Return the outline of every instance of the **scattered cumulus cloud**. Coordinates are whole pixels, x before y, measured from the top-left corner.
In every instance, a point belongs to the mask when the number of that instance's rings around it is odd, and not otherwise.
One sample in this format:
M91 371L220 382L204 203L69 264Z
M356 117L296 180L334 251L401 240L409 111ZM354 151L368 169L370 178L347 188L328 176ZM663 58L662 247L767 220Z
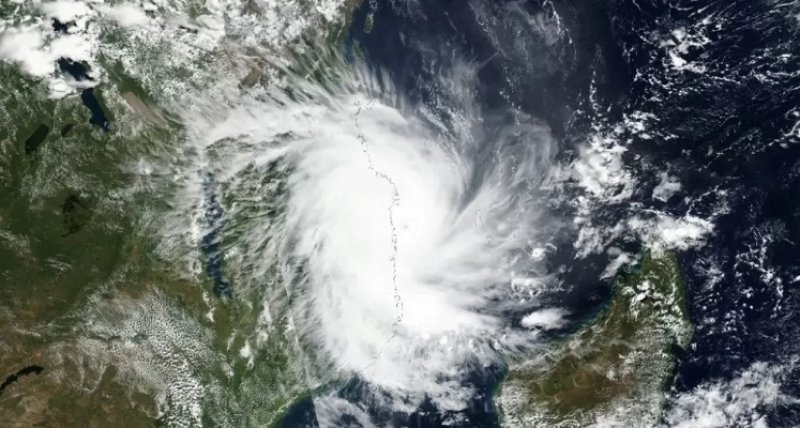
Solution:
M689 392L681 394L671 400L669 410L665 417L666 425L673 428L729 428L745 426L759 428L768 428L766 412L779 406L787 404L800 404L796 397L788 396L782 392L781 386L787 367L780 365L774 365L763 362L756 362L731 381L723 381L704 383Z
M675 194L681 190L681 184L676 178L671 176L666 172L662 172L660 175L660 183L653 189L652 198L658 200L665 202L671 198Z

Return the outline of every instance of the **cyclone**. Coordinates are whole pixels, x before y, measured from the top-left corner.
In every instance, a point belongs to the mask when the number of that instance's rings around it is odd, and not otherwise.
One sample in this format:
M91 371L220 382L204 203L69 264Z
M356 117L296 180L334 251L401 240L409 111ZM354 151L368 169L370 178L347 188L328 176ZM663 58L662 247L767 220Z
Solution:
M535 345L537 333L512 322L507 315L542 305L535 298L549 283L539 264L545 236L542 186L549 178L554 143L547 127L515 110L485 114L470 97L469 77L451 88L452 102L444 114L405 99L380 72L336 58L333 73L316 80L289 71L292 90L256 94L248 104L225 113L200 133L208 147L224 143L226 156L216 168L230 178L257 165L281 165L284 191L274 196L282 201L283 210L265 225L248 229L255 239L276 243L263 253L262 262L279 264L285 288L292 296L291 311L301 336L339 371L357 375L379 388L400 393L412 402L426 395L440 400L445 407L460 407L469 390L460 382L468 367L492 364L504 354Z
M0 341L0 411L12 426L415 427L797 427L800 413L800 264L796 263L800 229L800 101L800 2L689 0L238 0L158 1L17 0L0 5L0 319L6 327Z

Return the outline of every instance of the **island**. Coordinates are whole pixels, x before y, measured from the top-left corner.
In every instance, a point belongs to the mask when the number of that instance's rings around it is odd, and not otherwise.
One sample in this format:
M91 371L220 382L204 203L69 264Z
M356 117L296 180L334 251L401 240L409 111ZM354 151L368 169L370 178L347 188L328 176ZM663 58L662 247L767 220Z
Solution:
M635 420L637 426L654 426L659 418L664 401L664 390L672 380L676 363L675 349L687 347L692 337L692 327L688 313L684 283L675 253L647 251L635 266L621 269L614 279L612 297L607 307L567 339L558 339L544 346L539 353L511 362L496 398L503 426L513 427L544 426L552 427L603 426Z

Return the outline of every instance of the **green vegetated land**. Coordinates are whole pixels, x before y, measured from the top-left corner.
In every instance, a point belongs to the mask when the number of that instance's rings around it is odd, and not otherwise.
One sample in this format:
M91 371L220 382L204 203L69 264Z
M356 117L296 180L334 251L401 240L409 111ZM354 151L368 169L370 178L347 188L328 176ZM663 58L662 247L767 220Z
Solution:
M655 426L663 404L663 391L671 380L675 364L673 346L687 347L691 338L692 331L687 309L684 286L675 254L670 253L654 254L648 251L634 269L620 271L615 279L613 295L608 306L597 318L568 339L557 341L532 358L512 364L497 399L502 412L502 422L508 426L600 426L623 421L635 422L633 426Z
M0 63L0 75L5 89L0 96L0 228L0 411L7 427L53 426L120 427L174 426L268 426L277 422L291 403L316 385L297 362L301 351L292 330L287 298L276 273L249 287L234 272L254 270L234 257L227 261L230 279L240 286L232 298L216 298L211 291L211 280L204 274L196 275L158 251L161 218L168 213L175 187L162 159L170 159L179 148L183 130L152 103L152 98L117 66L108 82L94 90L113 122L109 132L88 123L90 113L77 94L58 99L49 98L46 85L23 76L14 66ZM154 164L151 176L136 175L139 163ZM186 253L196 253L200 265L204 258L197 248L185 248ZM238 219L231 219L228 229L235 229Z
M173 96L188 87L202 92L230 70L212 70L226 63L210 59L238 60L225 51L209 51L190 64L169 61L176 46L162 40L155 45L128 34L124 28L103 27L99 42L109 49L95 59L103 77L93 92L111 125L107 131L89 123L90 111L82 104L79 91L61 98L50 98L46 82L27 77L17 65L0 62L0 237L0 412L5 427L53 426L118 427L177 426L275 426L293 404L324 383L295 332L289 302L277 268L264 261L265 243L243 238L253 235L253 222L279 215L283 173L273 166L264 172L254 166L229 182L219 181L219 203L227 215L218 240L225 254L221 268L234 289L230 297L215 297L199 242L171 241L191 222L190 213L177 211L178 180L197 173L183 126ZM241 88L269 85L269 62L254 53L246 58L253 71L241 76ZM348 18L326 30L328 44L340 44L350 22ZM125 69L119 55L145 66L146 75ZM0 6L0 18L39 11ZM341 12L348 17L360 0L347 0ZM173 228L170 216L181 216Z
M108 133L88 123L90 114L77 95L58 100L49 98L44 84L24 78L13 66L1 64L0 72L5 89L0 97L0 239L0 322L4 326L0 341L0 410L9 426L145 426L152 425L158 413L154 401L142 391L125 385L116 366L107 364L95 349L79 349L78 343L89 335L83 330L86 310L96 302L111 301L116 293L134 298L148 287L146 263L141 256L146 243L135 234L136 225L131 215L136 202L122 197L128 179L120 167L120 162L131 158L130 144L146 144L149 136L146 132L138 139L129 142L116 133ZM93 337L93 341L99 344L110 338Z

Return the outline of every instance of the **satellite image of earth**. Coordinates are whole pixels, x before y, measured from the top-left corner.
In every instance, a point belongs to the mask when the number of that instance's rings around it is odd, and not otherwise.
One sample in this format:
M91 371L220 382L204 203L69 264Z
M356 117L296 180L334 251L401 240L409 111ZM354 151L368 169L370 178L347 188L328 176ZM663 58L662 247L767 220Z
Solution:
M0 0L0 427L457 427L468 428L565 427L800 427L800 0Z

